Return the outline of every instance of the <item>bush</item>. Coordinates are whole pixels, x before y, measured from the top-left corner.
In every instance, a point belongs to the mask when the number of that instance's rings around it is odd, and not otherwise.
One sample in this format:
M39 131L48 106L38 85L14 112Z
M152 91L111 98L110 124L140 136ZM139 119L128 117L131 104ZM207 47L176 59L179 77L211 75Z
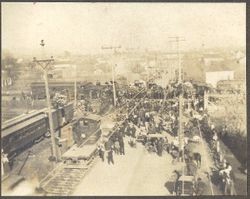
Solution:
M227 146L235 156L241 163L243 166L247 161L247 142L246 137L244 137L239 133L232 132L228 132L221 138L225 145L227 145Z
M228 122L225 122L224 118L214 118L211 120L215 121L213 122L215 125L216 131L221 135L221 139L223 142L230 150L242 165L245 165L247 161L247 141L246 132L238 129L232 125L230 126L229 127ZM226 125L228 128L223 134L221 134L222 130Z

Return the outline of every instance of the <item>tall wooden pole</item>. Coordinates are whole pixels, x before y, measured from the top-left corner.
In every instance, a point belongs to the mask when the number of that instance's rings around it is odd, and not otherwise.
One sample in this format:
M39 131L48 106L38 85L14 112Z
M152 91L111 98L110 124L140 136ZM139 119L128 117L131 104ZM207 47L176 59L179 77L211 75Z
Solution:
M113 95L114 107L116 107L116 97L115 82L115 73L113 63L110 64L112 64L111 68L112 66L112 81L113 91ZM105 47L102 47L103 50L108 50L106 49L114 50L114 54L113 52L114 56L116 53L116 49L118 49L122 47L120 46L109 46Z
M46 59L38 60L35 58L34 57L34 62L39 65L42 69L44 73L45 86L46 96L48 111L49 121L49 125L51 137L52 149L52 156L55 157L56 161L58 161L58 157L56 145L55 136L53 121L51 109L50 95L49 92L48 77L47 70L49 66L54 60L51 56L51 59ZM43 40L42 40L40 45L42 46L42 50L44 51L44 44Z
M77 105L77 73L76 68L77 68L75 64L74 68L75 74L74 89L74 106L76 109Z
M47 103L49 118L49 123L51 136L52 148L52 156L55 156L56 158L57 160L57 157L56 144L55 139L54 124L53 123L51 107L50 98L48 82L48 76L46 68L44 71L45 86L46 94Z
M114 72L114 68L112 64L112 78L113 92L113 97L114 103L114 107L116 107L116 95L115 84L114 80L115 82L115 77L113 76L115 76Z
M171 42L175 42L177 46L178 64L178 69L179 73L178 74L178 83L180 87L179 100L179 129L178 133L179 147L179 151L183 151L181 152L184 153L183 149L184 147L184 137L182 128L182 112L183 96L182 79L182 71L181 60L179 46L179 42L181 41L185 41L184 39L180 39L180 37L169 37L175 40L171 41ZM180 161L180 156L179 159Z

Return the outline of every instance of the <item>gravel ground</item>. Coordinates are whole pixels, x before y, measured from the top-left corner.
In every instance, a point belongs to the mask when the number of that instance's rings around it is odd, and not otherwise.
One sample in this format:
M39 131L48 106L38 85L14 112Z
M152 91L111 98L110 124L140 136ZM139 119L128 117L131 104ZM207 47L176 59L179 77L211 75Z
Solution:
M31 192L34 192L34 189L39 185L39 181L47 175L47 173L53 169L53 166L51 162L49 162L48 158L51 154L51 150L50 147L51 143L50 138L46 138L39 143L34 145L30 148L29 148L15 157L15 160L13 164L13 168L10 174L10 176L14 176L16 175L23 176L26 180L25 184L20 185L17 189L12 192L7 192L6 189L2 188L2 194L5 195L23 195L22 191L29 189L30 189ZM30 150L30 154L25 164L24 163L29 152ZM5 181L1 183L3 187L7 186L9 185L4 184Z
M14 168L13 173L18 174L19 171L25 160L27 156L29 151L31 152L22 170L21 171L20 175L22 175L28 180L32 178L36 178L40 180L44 177L45 177L49 170L50 170L54 167L53 166L51 162L49 162L48 158L51 154L51 142L50 138L46 138L39 143L34 145L30 148L25 151L18 156L17 155L16 160L14 163Z

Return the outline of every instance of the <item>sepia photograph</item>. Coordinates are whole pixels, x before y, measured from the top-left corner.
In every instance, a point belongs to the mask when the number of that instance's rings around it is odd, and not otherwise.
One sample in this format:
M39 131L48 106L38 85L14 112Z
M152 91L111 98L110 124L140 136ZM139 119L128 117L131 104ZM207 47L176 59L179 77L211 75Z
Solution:
M246 2L225 3L211 2L204 3L147 2L1 2L1 196L172 196L247 196L247 137L246 62Z

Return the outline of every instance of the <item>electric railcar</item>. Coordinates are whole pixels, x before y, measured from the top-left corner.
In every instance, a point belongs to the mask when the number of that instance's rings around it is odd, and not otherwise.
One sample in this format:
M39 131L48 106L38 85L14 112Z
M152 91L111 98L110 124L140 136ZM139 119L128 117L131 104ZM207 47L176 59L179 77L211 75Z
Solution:
M47 109L41 109L43 110L36 111L23 116L18 117L7 121L3 123L1 130L1 140L3 152L7 154L10 161L14 157L24 149L32 145L32 144L48 134L49 128L48 113ZM62 108L56 109L58 110L53 109L52 114L54 130L57 130L66 123L70 122L73 118L74 112L73 107L73 103L69 103Z

